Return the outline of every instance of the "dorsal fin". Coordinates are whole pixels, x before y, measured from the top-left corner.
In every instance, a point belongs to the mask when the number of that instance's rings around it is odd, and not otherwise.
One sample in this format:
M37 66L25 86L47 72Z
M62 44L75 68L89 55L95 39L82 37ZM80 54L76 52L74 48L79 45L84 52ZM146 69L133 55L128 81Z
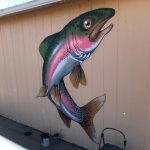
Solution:
M45 85L44 85L40 88L39 93L37 97L45 97L46 95L46 94L48 87Z
M54 33L56 34L53 34L45 38L41 43L39 47L39 51L44 61L46 57L47 56L47 52L51 53L52 51L52 49L50 48L53 44L53 41L56 37L58 33Z

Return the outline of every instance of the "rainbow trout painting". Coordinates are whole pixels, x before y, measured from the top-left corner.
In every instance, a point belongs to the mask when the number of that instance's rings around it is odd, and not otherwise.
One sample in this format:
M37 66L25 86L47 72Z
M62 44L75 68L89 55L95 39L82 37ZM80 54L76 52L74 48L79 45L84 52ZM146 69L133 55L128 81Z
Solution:
M98 143L96 136L95 128L93 123L93 119L95 115L100 109L104 105L106 97L105 94L99 97L97 97L84 106L80 107L75 103L73 99L68 92L66 87L64 83L64 77L70 73L70 78L71 82L75 88L78 88L79 84L86 85L86 80L84 72L81 66L84 60L90 57L91 55L101 42L106 34L110 32L113 27L113 24L110 24L108 27L104 28L103 27L109 19L113 17L115 13L115 10L111 8L104 8L100 9L96 9L82 14L68 23L61 31L47 37L43 40L39 47L39 51L44 61L43 66L43 74L42 72L43 85L40 89L38 96L43 97L47 96L50 100L56 107L62 120L68 128L72 120L80 124L90 138L96 143Z

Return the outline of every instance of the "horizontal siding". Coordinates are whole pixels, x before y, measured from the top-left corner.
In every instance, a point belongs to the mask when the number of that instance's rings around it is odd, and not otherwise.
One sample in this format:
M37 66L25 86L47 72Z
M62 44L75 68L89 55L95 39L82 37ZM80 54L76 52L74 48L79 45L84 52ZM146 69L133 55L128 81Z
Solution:
M150 46L149 41L150 37L149 30L150 22L149 18L150 10L150 2L146 0L141 1L139 0L135 1L131 0L122 1L116 0L85 0L81 1L77 0L61 4L51 7L44 8L26 13L0 19L0 67L1 71L0 76L0 114L7 117L40 130L50 132L51 134L59 132L64 140L92 150L95 150L99 147L93 143L87 136L81 127L76 123L72 121L70 129L66 128L60 118L56 109L47 98L36 98L38 91L42 84L42 65L43 61L38 51L38 47L43 38L58 31L73 18L86 11L97 8L106 7L113 7L116 11L116 15L108 22L113 22L114 26L113 30L105 37L102 43L88 60L83 63L84 68L88 83L86 87L80 86L78 90L73 88L68 78L64 78L68 90L71 94L75 101L79 106L83 106L95 97L107 93L107 101L103 108L97 114L94 120L98 138L103 127L114 127L121 130L126 134L128 141L128 150L149 150L150 128L150 86L149 82L150 78ZM109 133L108 140L116 143L120 145L122 141L118 135L113 133Z

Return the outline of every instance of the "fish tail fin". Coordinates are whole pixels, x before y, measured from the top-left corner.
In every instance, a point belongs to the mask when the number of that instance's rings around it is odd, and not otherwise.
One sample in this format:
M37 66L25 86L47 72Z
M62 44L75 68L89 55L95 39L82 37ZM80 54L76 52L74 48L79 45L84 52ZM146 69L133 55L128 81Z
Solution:
M105 102L106 96L104 93L104 95L97 97L84 106L82 107L81 108L85 114L86 117L85 118L84 122L81 124L80 124L87 134L92 140L94 142L97 144L99 144L97 139L96 134L95 128L93 122L94 117L95 115L100 109L104 104Z

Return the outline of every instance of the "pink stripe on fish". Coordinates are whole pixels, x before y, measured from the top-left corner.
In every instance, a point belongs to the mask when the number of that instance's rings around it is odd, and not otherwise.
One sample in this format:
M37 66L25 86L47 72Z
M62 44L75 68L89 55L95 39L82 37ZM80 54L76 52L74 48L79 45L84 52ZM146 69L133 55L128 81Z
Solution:
M63 102L67 109L68 109L73 112L75 112L74 108L73 107L69 102L69 101L62 91L60 91L61 101Z
M66 42L66 46L70 53L72 53L78 56L79 56L84 52L88 52L92 50L92 48L95 44L95 42L91 42L88 37L89 36L83 36L85 37L81 36L82 37L75 35L77 36L72 36L74 35L70 34Z
M53 61L51 63L49 69L50 67L48 75L48 85L50 85L52 78L53 75L56 69L59 64L68 54L67 49L66 51L65 45L61 47L54 56Z

